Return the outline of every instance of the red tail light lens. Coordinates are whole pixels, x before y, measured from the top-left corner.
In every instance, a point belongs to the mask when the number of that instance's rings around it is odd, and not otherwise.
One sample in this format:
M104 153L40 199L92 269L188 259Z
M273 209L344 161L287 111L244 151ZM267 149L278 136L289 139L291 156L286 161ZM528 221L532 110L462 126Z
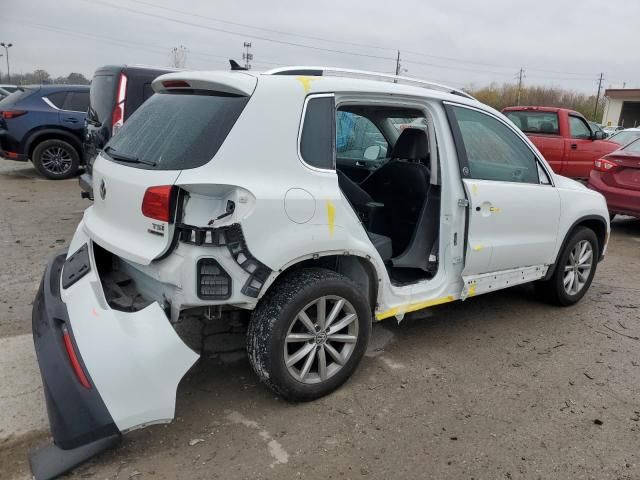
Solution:
M89 389L92 387L86 375L83 370L75 351L70 335L66 327L63 327L63 339L64 345L72 367L79 381L84 388Z
M605 172L609 171L614 168L617 167L617 164L611 161L604 159L599 159L594 162L594 166L597 171Z
M120 75L117 93L116 104L112 114L112 135L116 133L119 128L123 125L125 112L126 90L128 81L127 77L123 72Z
M2 111L2 118L7 119L11 119L19 117L27 113L26 111L12 110L10 111Z
M144 194L142 205L142 212L144 216L157 220L165 222L171 222L172 205L173 191L174 187L170 185L165 185L163 186L159 186L149 187Z

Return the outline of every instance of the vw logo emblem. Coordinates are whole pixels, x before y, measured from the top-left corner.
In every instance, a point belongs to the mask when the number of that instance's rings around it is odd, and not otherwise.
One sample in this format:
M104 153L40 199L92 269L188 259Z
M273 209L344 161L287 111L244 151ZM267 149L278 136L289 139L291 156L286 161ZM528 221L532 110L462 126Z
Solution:
M105 184L104 179L102 179L100 185L100 196L102 200L104 200L106 196L106 188Z

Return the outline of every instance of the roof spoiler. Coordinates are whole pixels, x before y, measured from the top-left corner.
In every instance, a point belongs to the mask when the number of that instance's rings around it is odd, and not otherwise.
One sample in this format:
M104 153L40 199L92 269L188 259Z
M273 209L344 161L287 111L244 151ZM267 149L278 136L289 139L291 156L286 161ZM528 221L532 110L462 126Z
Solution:
M229 59L230 66L232 71L245 71L250 70L246 67L244 67L238 64L235 60L231 59Z

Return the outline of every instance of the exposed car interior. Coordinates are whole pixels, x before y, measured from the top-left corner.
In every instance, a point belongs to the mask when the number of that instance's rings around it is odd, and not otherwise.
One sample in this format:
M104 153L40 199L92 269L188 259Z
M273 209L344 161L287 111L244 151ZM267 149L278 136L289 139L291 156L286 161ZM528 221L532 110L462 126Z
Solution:
M337 127L336 158L338 179L341 190L361 220L372 243L384 261L392 281L397 284L408 284L433 277L437 270L439 222L440 218L440 186L431 182L431 153L428 124L423 111L396 107L351 105L339 107L337 115Z

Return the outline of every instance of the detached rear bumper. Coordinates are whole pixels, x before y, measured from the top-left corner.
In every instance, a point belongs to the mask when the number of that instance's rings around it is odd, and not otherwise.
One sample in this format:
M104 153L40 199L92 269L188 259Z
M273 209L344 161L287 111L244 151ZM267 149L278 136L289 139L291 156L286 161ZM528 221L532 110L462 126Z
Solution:
M122 433L156 423L166 423L173 419L175 412L176 390L181 379L198 358L197 354L187 347L172 327L166 314L157 302L137 311L128 312L112 309L106 301L95 259L92 243L81 222L70 245L71 255L60 254L53 258L47 268L33 307L33 336L44 387L54 445L30 455L32 470L37 480L52 478L72 468L117 442Z
M29 456L33 474L37 480L56 477L103 450L116 444L120 438L120 433L107 409L84 364L73 339L73 332L66 307L60 297L60 277L67 253L62 253L51 259L47 267L33 306L32 322L34 345L41 373L51 431L55 444L34 452ZM91 388L85 388L79 381L73 368L63 340L64 329L69 334L77 359L88 378Z

